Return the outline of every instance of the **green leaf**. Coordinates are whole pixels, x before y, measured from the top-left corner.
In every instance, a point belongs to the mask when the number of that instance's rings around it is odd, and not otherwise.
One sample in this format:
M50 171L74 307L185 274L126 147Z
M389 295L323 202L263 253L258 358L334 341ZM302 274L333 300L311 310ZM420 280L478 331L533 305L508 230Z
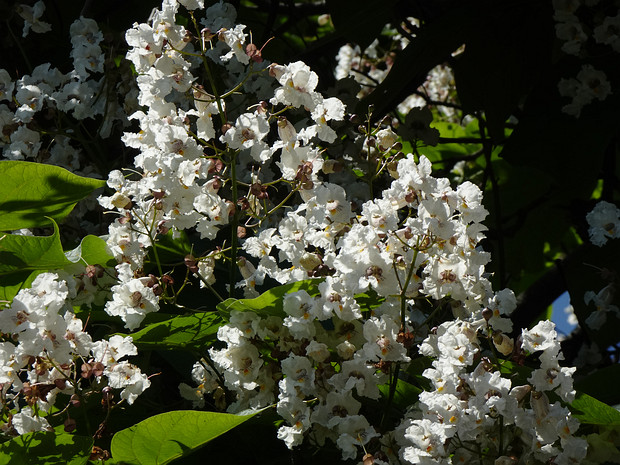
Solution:
M285 313L283 309L283 298L286 294L304 290L311 295L318 295L318 286L322 281L322 279L310 279L279 286L265 292L260 296L253 299L238 299L230 298L217 305L217 309L225 318L229 318L231 310L254 312L262 317L274 315L285 317Z
M27 236L6 234L0 243L0 276L25 270L45 270L61 268L72 263L64 254L60 240L58 225L53 221L54 233L50 236Z
M116 263L113 256L108 253L106 247L106 242L99 237L92 235L88 235L83 238L79 246L72 250L64 253L67 259L74 263L82 262L88 265L93 265L97 264L106 266L114 266Z
M590 424L610 426L620 426L620 412L614 408L584 393L577 392L575 399L571 404L570 408L573 414L581 423Z
M136 333L131 334L134 344L140 349L200 349L210 345L217 339L217 330L224 322L221 316L215 312L204 312L186 316L178 316L159 322L148 325Z
M27 287L34 279L39 272L35 271L26 270L6 275L0 275L0 301L4 301L11 302L17 294L22 288ZM0 250L0 259L2 256Z
M22 435L0 444L0 465L9 465L13 464L30 465L82 465L88 462L92 450L93 442L92 438L65 433L45 432L35 432Z
M119 463L143 465L161 465L169 463L194 451L221 435L250 419L259 412L248 415L236 415L223 413L192 411L173 411L151 417L131 427L118 432L113 436L111 444L111 452L113 460Z
M90 194L96 189L104 186L106 181L77 176L60 167L30 162L5 160L0 162L0 176L2 180L0 200L0 230L12 230L45 226L50 224L48 217L58 222L64 219L71 211L77 202Z

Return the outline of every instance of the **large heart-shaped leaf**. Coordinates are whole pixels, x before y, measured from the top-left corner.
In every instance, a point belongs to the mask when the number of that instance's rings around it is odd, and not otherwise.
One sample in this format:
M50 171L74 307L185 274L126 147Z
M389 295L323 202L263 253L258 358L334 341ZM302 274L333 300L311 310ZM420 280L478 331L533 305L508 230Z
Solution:
M64 219L71 211L77 202L90 194L96 189L104 186L106 181L77 176L62 168L55 166L30 162L6 160L0 162L0 177L2 181L0 188L0 231L39 227L49 225L50 221L47 217L51 218L58 222Z
M9 234L3 235L0 244L0 275L18 272L25 270L48 269L62 268L73 263L65 256L60 240L58 227L54 221L54 233L50 236L35 236L13 235Z
M131 427L116 433L112 439L111 450L113 460L117 463L124 463L128 465L162 465L167 464L196 450L221 435L250 419L258 412L248 415L236 415L223 413L192 411L173 411L151 417Z

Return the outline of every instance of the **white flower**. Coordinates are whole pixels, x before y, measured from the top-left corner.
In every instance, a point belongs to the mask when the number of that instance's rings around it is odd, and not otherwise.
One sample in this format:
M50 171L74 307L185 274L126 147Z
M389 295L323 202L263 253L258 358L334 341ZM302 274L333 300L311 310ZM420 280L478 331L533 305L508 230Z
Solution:
M0 101L6 100L11 102L11 98L13 91L14 87L14 83L11 79L11 77L8 72L4 69L0 69Z
M274 104L281 103L285 105L290 105L294 107L304 107L311 111L315 109L316 105L323 99L320 95L314 91L318 83L318 75L312 71L305 63L298 61L285 66L277 65L270 65L270 72L278 81L282 87L276 89L275 94L271 101Z
M380 393L378 386L381 380L382 376L376 374L376 369L360 358L356 358L352 360L345 360L341 365L341 371L331 377L328 381L337 390L346 392L350 392L354 388L359 396L375 399L380 398Z
M120 335L114 335L108 340L101 340L94 343L92 350L93 357L95 361L100 362L106 367L111 366L119 362L120 359L129 355L137 355L137 349L131 336L124 337Z
M250 149L250 154L256 161L261 162L267 161L271 155L268 145L261 140L269 133L270 127L265 116L259 113L244 113L238 117L233 126L221 137L221 141L227 143L232 149Z
M104 372L108 379L108 385L113 388L123 389L120 394L121 399L126 399L129 405L133 404L137 397L149 387L151 383L147 376L142 373L138 367L125 361L120 363L115 364Z
M357 446L364 446L373 438L381 436L369 423L367 419L361 415L348 415L339 422L337 430L339 435L337 441L337 446L342 450L342 460L355 459L358 454Z
M26 406L19 412L13 415L12 420L12 424L19 435L31 432L51 430L51 427L46 419L40 416L34 416L31 406Z
M232 30L223 28L218 33L218 38L229 46L231 50L221 57L222 61L229 61L234 55L239 62L248 65L250 57L245 53L245 45L247 34L242 33L246 26L244 25L236 25Z
M615 205L605 201L599 201L596 205L593 210L586 215L586 219L589 225L588 233L593 244L601 247L607 242L608 238L620 238L620 209Z
M109 315L116 316L120 316L125 323L125 327L132 330L137 328L145 317L147 313L158 311L159 307L158 298L154 293L152 287L145 286L144 281L148 281L151 278L138 278L112 287L113 300L106 303L105 310Z
M565 53L573 55L578 55L582 45L587 39L587 35L585 34L581 25L577 18L573 16L574 20L556 24L555 28L557 37L564 41L562 49Z
M615 52L620 52L620 34L617 32L620 31L620 13L615 16L608 16L604 18L603 22L594 29L593 36L597 43L600 43L610 45Z
M310 416L310 410L306 403L296 397L288 396L283 398L278 402L277 409L278 414L293 426L281 426L278 430L277 434L279 439L283 440L288 448L291 449L295 446L301 444L303 440L303 433L311 427Z
M24 20L24 24L22 37L26 38L31 28L34 33L44 33L51 30L51 24L39 20L45 11L45 5L43 1L39 0L32 6L21 4L17 6L17 12Z
M409 361L406 348L397 340L399 330L399 326L393 319L386 315L382 315L380 319L375 317L371 318L364 323L363 331L365 339L368 341L363 347L365 357L370 361Z
M555 325L552 321L546 320L541 321L530 330L524 329L522 331L522 345L523 349L529 352L546 351L550 349L553 351L555 350L559 350L559 343L557 340L557 334L555 330Z
M315 370L311 362L308 358L294 355L290 355L281 362L282 372L285 377L279 384L281 392L288 395L294 393L298 390L307 395L312 395L316 389L314 384L315 380Z
M222 0L219 1L208 8L205 13L205 18L201 20L201 24L206 28L213 32L218 31L223 28L233 28L237 16L236 11L233 5Z

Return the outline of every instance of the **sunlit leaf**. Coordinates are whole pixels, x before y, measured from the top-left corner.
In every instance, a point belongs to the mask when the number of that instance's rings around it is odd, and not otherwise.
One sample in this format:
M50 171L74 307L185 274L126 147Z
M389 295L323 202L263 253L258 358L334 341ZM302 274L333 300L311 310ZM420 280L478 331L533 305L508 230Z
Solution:
M578 392L574 400L571 404L571 409L574 415L581 423L611 426L620 426L620 412L612 407L586 394Z
M248 415L236 415L223 413L192 411L172 411L151 417L131 427L118 432L112 437L111 450L112 458L118 463L122 462L128 465L162 465L167 464L200 448L210 441L252 418L256 413Z
M60 240L58 226L54 223L54 233L49 236L32 236L16 235L6 234L0 244L0 275L12 273L23 270L50 269L61 268L72 263L64 254Z
M82 465L88 462L92 450L93 438L64 433L48 432L35 432L18 436L0 445L0 465L26 464L49 465Z
M222 318L217 312L204 312L186 316L178 316L159 322L148 325L139 331L131 334L134 344L141 349L200 349L208 346L216 340L217 330L224 323Z
M51 165L20 161L5 160L0 162L0 177L2 181L0 188L0 230L15 230L25 228L48 226L50 221L47 217L59 222L69 214L78 201L86 197L96 189L104 186L106 181L77 176L62 168Z

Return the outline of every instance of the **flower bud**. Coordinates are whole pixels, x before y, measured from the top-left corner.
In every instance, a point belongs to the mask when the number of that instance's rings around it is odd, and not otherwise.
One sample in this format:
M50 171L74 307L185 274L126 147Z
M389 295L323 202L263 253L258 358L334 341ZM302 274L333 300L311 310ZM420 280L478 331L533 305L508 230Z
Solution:
M278 134L280 138L283 142L287 144L296 141L297 137L297 133L294 127L287 119L287 118L282 116L278 118L277 125Z
M353 344L348 341L344 341L343 343L339 344L336 348L338 355L344 360L348 360L352 358L356 350L356 348Z
M305 252L300 259L300 265L307 271L311 271L323 263L320 257L313 253Z
M234 126L230 123L224 123L221 128L222 134L227 134L225 133L229 130Z
M374 457L372 454L368 454L368 453L363 456L363 465L373 465L374 463Z
M514 344L513 339L504 334L500 333L493 337L493 342L497 350L501 353L506 356L512 353L514 348Z
M117 192L112 196L111 200L111 204L115 207L119 209L131 209L132 205L131 199L125 195L121 193Z
M67 418L64 423L64 431L69 433L75 430L77 425L75 420L71 418Z
M197 261L195 257L194 256L190 254L185 257L184 260L185 265L186 265L190 272L195 273L199 272L198 271Z
M541 391L532 391L530 395L530 404L533 411L538 422L542 421L548 414L550 409L549 399L545 393Z
M63 378L58 378L54 380L54 384L58 389L63 390L66 388L66 380Z

